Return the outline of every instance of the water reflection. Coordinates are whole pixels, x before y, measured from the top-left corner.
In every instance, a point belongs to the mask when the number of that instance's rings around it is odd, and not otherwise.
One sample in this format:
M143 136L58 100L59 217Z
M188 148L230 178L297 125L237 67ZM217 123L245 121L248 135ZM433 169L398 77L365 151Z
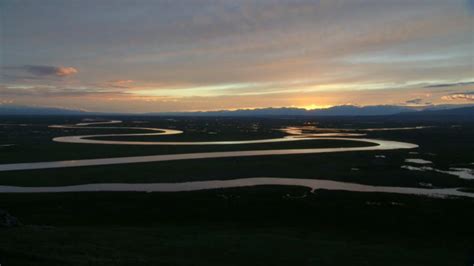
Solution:
M361 134L343 133L301 134L287 136L280 138L253 140L220 141L194 142L171 142L155 141L151 142L139 141L125 141L95 140L89 138L96 137L125 136L140 136L181 134L183 132L178 130L150 128L128 127L86 127L88 128L111 129L115 128L128 129L140 129L160 132L147 133L117 134L87 135L58 137L53 139L55 141L73 143L104 144L133 145L211 145L265 143L296 141L313 140L317 138L329 140L339 140L363 142L369 144L375 144L375 146L355 147L319 148L299 149L259 150L215 152L140 156L108 158L93 159L71 160L44 162L5 164L0 164L0 171L26 170L56 168L121 164L182 160L256 156L327 153L341 152L384 150L405 149L410 149L417 148L418 145L409 143L376 139L360 138L348 138L348 137L361 136ZM52 125L51 128L83 128L88 125L107 124L112 124L121 123L121 121L115 120L104 122L97 122L81 123L74 125Z
M46 162L3 164L0 165L0 171L29 170L37 169L58 168L89 166L108 165L134 163L156 162L181 160L198 159L225 158L234 157L264 156L285 155L308 154L344 152L363 151L385 150L404 149L410 149L419 147L415 144L393 141L362 138L358 139L346 138L338 138L334 137L324 139L337 140L345 140L363 142L370 144L375 144L375 146L355 147L319 148L295 149L263 150L230 151L222 152L187 153L183 154L153 155L94 159L70 160ZM297 137L295 140L299 140Z
M247 178L228 180L216 180L175 183L138 183L133 184L125 183L107 183L89 184L66 186L44 187L29 187L7 186L0 186L0 193L47 193L70 192L104 192L106 191L113 192L180 192L227 188L246 187L268 185L302 186L310 188L313 192L320 189L349 191L358 192L374 192L403 194L418 195L434 197L448 197L452 196L461 197L474 197L474 193L462 192L455 188L434 189L430 188L395 187L366 185L328 180L281 178L257 177L259 178Z

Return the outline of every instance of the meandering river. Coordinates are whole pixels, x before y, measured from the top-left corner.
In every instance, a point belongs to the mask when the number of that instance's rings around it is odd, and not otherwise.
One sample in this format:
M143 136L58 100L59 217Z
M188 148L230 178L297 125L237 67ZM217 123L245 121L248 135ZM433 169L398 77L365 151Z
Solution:
M116 141L92 139L97 137L130 136L170 135L183 133L179 130L151 128L131 127L91 127L88 125L96 125L101 122L93 123L82 123L74 125L54 125L49 127L54 128L85 128L83 127L98 129L127 129L157 131L152 133L114 134L103 134L56 137L52 141L67 143L95 144L116 145L228 145L251 144L281 142L300 141L319 139L352 141L363 142L369 144L376 144L373 146L353 147L317 148L295 149L249 150L243 151L209 152L176 154L120 157L92 159L70 160L43 162L20 163L8 164L0 164L0 171L30 170L41 169L105 165L154 162L197 159L261 156L287 155L344 152L384 150L405 149L412 149L418 147L418 145L409 143L394 141L364 138L349 138L347 137L363 136L363 134L339 133L305 134L291 135L279 138L251 140L209 141L177 142L155 141ZM118 123L121 121L108 121L107 124Z
M104 122L81 123L74 125L52 125L51 128L66 128L127 129L152 131L152 133L112 134L104 134L55 137L53 141L65 143L99 144L110 145L231 145L299 141L319 139L355 141L376 145L371 146L355 147L317 148L293 149L261 150L210 152L160 155L120 157L26 163L0 164L0 171L11 171L90 166L139 163L182 160L258 156L267 156L324 153L409 149L418 148L416 144L395 141L365 138L359 138L365 134L340 133L304 134L294 130L287 130L294 135L278 138L251 140L208 141L201 142L137 141L106 140L92 139L100 137L170 135L184 133L180 130L136 127L98 127L94 125L103 124L118 124L122 121L115 120ZM455 188L439 189L374 186L318 179L302 179L267 177L250 178L173 183L142 183L138 184L122 183L90 184L74 185L70 186L36 187L0 186L0 192L13 193L69 192L114 191L172 192L265 185L292 185L308 187L314 190L321 189L340 190L364 192L379 192L409 194L432 196L459 196L474 197L473 193L459 191ZM404 130L421 128L402 128Z
M310 188L312 192L319 189L336 190L359 192L375 192L405 194L441 197L457 196L474 197L473 193L459 191L455 188L432 189L424 188L398 187L378 186L374 186L343 182L328 180L310 179L277 178L273 177L259 177L255 178L247 178L227 180L220 180L200 181L173 183L103 183L65 186L39 187L0 186L0 192L9 193L47 193L70 192L179 192L242 187L259 186L266 185L301 186Z

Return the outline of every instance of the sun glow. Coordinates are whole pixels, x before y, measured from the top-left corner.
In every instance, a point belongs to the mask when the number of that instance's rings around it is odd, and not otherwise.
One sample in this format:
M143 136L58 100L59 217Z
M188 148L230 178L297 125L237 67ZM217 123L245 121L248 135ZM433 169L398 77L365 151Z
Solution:
M322 109L333 107L332 106L334 105L325 105L309 104L311 105L299 106L299 108L302 108L307 110Z

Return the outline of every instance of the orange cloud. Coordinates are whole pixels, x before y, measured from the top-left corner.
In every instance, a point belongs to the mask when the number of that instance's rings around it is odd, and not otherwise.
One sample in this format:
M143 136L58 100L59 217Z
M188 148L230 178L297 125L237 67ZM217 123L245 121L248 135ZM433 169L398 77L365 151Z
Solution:
M78 73L77 69L73 67L56 66L34 65L26 65L18 68L24 70L27 72L36 76L56 76L63 77L73 75Z
M135 81L128 79L126 80L112 80L108 82L107 81L107 85L115 88L129 88L131 84L132 83Z
M78 72L78 70L76 68L72 67L65 67L59 66L61 67L57 67L56 70L55 74L58 76L62 77L77 74Z
M440 99L450 101L457 100L474 101L474 93L456 93L458 94L453 94L440 97L442 98Z

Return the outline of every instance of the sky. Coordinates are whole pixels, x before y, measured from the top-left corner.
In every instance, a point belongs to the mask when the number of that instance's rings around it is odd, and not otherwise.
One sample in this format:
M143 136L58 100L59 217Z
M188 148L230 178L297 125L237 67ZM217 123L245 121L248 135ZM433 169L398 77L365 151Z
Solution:
M258 1L236 0L221 1L213 0L113 0L41 0L0 0L0 105L19 105L46 106L109 112L154 112L211 110L276 107L324 108L339 105L398 105L417 106L447 104L474 104L474 0L304 0L262 0Z

